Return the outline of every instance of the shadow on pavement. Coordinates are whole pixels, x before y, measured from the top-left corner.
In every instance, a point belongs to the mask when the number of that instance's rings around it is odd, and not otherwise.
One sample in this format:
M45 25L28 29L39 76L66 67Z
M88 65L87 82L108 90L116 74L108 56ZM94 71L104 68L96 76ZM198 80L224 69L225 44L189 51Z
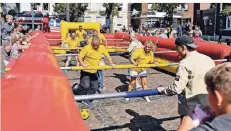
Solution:
M158 119L148 115L140 115L136 112L130 109L126 109L125 112L134 117L130 120L130 123L127 123L123 125L117 125L103 128L97 129L93 129L90 131L106 131L119 129L128 128L132 131L167 131L160 125L164 122L162 121L168 121L178 119L180 118L180 116L172 117L168 118Z
M114 76L112 77L118 78L121 82L122 83L126 85L129 83L130 79L127 78L128 75L125 74L127 73L123 74L113 73Z
M124 84L126 85L121 85L115 88L116 91L119 92L123 92L128 91L128 84Z

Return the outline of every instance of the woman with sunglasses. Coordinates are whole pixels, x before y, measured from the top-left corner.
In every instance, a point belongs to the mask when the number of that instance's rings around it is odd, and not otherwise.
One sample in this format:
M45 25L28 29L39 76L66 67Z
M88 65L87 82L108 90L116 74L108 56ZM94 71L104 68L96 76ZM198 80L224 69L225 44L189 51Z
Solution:
M149 64L154 63L154 58L153 52L152 52L154 48L153 49L153 45L152 41L148 41L144 43L144 48L140 48L135 50L135 51L132 55L130 59L131 62L136 66L145 64ZM141 84L144 90L148 89L147 88L147 73L146 68L133 68L135 69L130 69L130 72L131 80L128 87L128 91L132 91L134 86L136 85L136 78L139 76L141 79ZM146 96L145 99L148 102L150 102L150 100L148 96ZM126 98L127 101L129 101L129 98ZM159 64L157 63L155 63L155 64Z

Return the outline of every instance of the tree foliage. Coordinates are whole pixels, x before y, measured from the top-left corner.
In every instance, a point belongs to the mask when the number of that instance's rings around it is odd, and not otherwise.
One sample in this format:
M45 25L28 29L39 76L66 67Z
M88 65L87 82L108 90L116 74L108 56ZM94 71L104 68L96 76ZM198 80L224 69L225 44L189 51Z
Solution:
M71 3L70 5L69 3L70 11L70 21L79 21L79 19L78 18L82 16L83 16L84 13L87 9L88 4L86 3ZM54 7L54 12L59 13L57 14L62 14L64 15L66 11L66 7L65 3L58 3L60 4L56 4L52 7Z
M152 5L152 10L155 11L162 12L166 12L166 16L165 16L170 24L171 25L173 21L173 19L174 9L175 9L180 6L181 6L183 9L185 4L183 3L155 3L153 4Z
M231 6L225 6L222 11L223 12L221 12L223 16L229 16L231 13Z
M119 14L119 10L117 9L121 8L122 4L120 3L105 3L104 2L103 7L105 7L105 11L101 11L98 13L102 16L104 16L107 18L105 19L110 19L110 31L112 34L113 30L113 20L114 16L118 16Z

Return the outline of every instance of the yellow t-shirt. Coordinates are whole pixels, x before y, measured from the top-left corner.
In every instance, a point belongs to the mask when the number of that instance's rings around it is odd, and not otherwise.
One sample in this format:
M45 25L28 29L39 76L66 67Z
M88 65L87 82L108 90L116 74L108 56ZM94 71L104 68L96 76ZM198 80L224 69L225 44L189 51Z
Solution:
M84 40L83 35L83 34L87 34L85 30L82 30L81 33L78 29L76 32L76 33L79 37L80 42L81 41Z
M72 37L65 37L67 38L63 39L63 44L61 45L63 49L64 48L69 48L70 47L69 42L71 38Z
M101 44L97 50L95 50L93 49L91 44L87 45L81 50L81 51L79 55L82 59L83 57L83 62L89 66L99 66L100 60L101 60L101 56L103 55L107 57L109 56L109 54L105 47L102 45ZM98 71L96 70L83 70L83 71L91 73L95 73Z
M131 59L132 59L137 62L138 65L149 64L149 63L153 63L154 59L154 56L152 50L150 53L146 54L143 48L139 48L141 49L136 49L134 53L132 54ZM146 68L133 68L132 70L139 72L141 72L145 71Z
M70 48L77 48L75 47L80 46L80 42L78 37L77 37L74 39L70 38L67 42L68 43Z
M106 39L104 35L100 33L99 32L98 36L100 40L100 44L104 45L103 44L103 41L106 41ZM92 40L92 36L88 41L89 44L91 44Z

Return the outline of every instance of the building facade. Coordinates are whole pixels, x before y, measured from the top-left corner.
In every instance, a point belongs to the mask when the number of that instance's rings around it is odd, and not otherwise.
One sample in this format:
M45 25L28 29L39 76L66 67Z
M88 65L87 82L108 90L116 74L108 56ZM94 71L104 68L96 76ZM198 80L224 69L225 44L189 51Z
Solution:
M99 22L101 26L105 26L106 25L106 21L105 16L101 16L100 13L100 11L105 11L105 9L102 5L104 4L102 3L88 3L88 7L87 11L85 11L84 17L84 21L87 22ZM119 14L118 16L114 16L113 21L113 30L121 30L124 25L125 25L126 29L128 25L128 3L123 3L121 7L121 8L117 9L119 10Z
M44 13L48 13L50 15L55 15L55 12L52 10L54 10L53 5L54 7L55 3L20 3L20 12L25 11L29 11L33 10L36 11L40 11Z

